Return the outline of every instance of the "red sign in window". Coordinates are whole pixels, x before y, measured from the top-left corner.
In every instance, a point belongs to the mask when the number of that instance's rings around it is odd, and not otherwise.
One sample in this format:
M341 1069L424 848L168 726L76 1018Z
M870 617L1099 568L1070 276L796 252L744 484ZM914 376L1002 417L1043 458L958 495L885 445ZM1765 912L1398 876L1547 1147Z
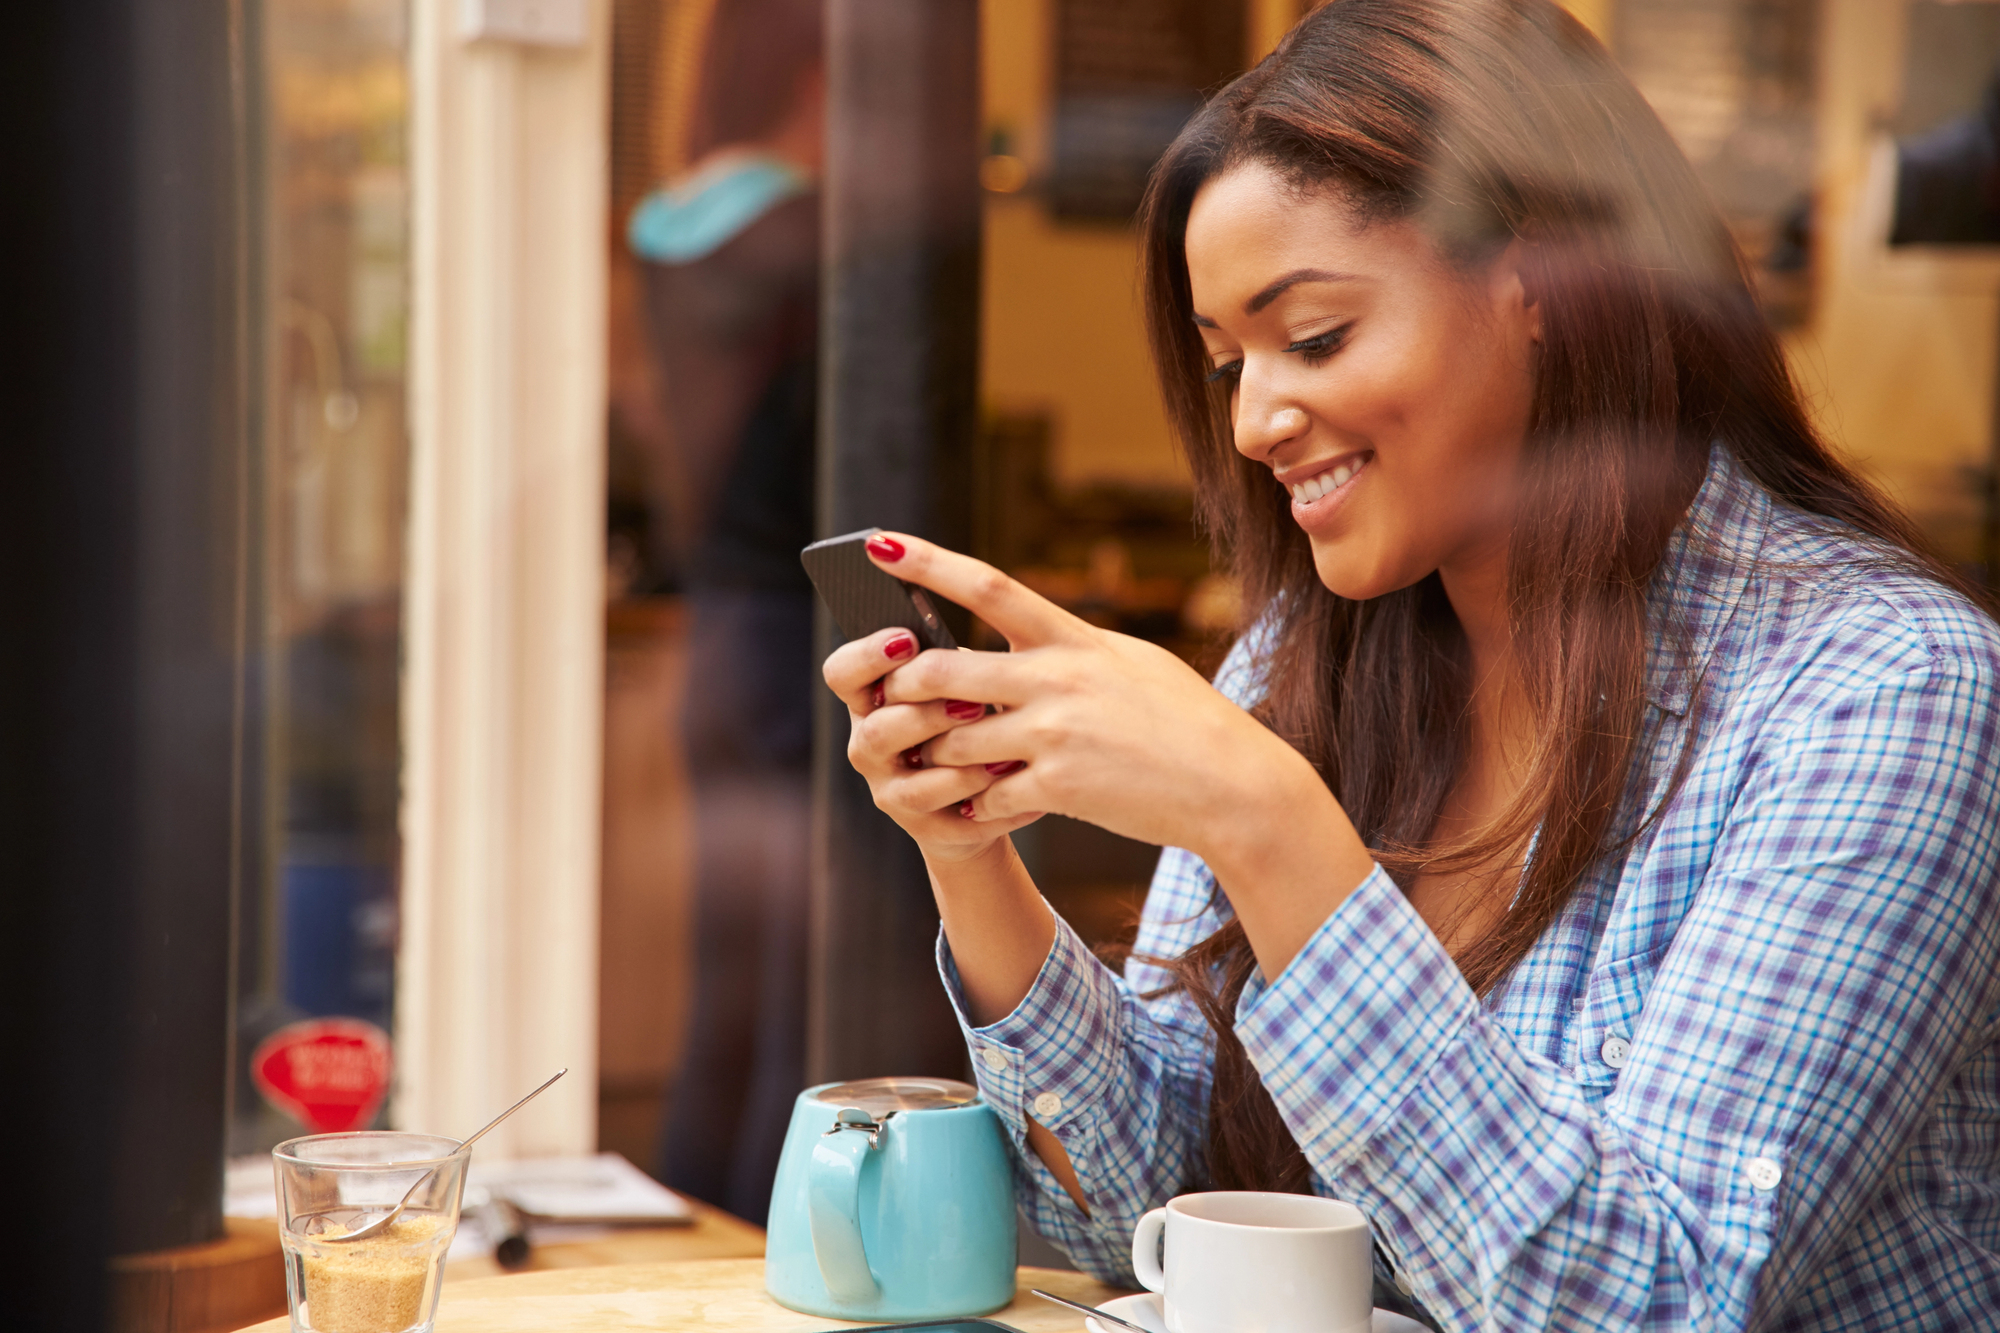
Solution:
M320 1134L367 1128L388 1092L391 1069L391 1050L388 1035L379 1027L358 1019L326 1018L293 1023L275 1032L258 1045L251 1059L252 1076L259 1090L274 1105Z

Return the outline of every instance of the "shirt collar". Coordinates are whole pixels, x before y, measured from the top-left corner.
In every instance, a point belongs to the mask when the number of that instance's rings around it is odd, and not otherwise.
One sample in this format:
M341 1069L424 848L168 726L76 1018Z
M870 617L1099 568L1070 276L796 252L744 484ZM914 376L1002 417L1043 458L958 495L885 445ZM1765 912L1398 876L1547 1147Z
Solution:
M1671 535L1649 590L1648 700L1666 711L1682 717L1748 585L1771 523L1773 500L1741 467L1725 443L1712 444L1706 474L1686 516Z

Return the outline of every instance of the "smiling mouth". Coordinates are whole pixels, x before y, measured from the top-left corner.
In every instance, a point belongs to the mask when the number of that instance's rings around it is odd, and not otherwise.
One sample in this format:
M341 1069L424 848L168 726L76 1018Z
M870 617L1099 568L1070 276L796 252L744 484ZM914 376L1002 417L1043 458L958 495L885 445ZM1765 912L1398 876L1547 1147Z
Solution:
M1332 468L1287 487L1295 503L1302 505L1308 505L1340 489L1358 475L1372 458L1372 453L1363 453Z

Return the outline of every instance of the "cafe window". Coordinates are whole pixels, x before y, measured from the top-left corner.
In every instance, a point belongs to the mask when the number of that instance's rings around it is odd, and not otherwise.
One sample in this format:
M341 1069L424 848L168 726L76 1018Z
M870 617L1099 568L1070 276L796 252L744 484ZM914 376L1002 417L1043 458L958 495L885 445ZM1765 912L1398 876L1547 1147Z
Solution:
M306 1108L271 1059L273 1039L313 1035L308 1020L340 1019L386 1037L393 1027L398 911L399 690L408 469L406 381L409 203L405 0L272 0L258 8L254 175L261 212L252 293L264 353L250 587L257 732L244 815L257 853L243 891L232 1153L254 1153L310 1127L369 1127L383 1116L380 1088L368 1106Z

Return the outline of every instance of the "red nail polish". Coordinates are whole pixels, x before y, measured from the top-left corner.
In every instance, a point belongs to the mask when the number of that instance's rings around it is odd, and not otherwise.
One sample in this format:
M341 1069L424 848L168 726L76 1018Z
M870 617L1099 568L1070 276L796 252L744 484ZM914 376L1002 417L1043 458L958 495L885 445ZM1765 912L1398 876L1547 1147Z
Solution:
M974 818L974 804L971 799L967 799L960 804L958 811L963 818L970 819Z
M914 747L903 752L900 757L905 766L912 769L920 769L924 766L924 762L920 747Z
M884 687L878 682L872 689L870 699L871 709L881 709L885 704L885 694Z
M1025 761L1003 761L985 764L986 770L995 777L1004 776L1025 767Z
M865 548L869 554L882 561L893 563L901 560L906 553L904 545L888 535L879 533L866 540Z
M902 660L912 655L916 649L916 642L914 638L906 634L892 639L884 645L883 652L892 660Z
M985 706L976 702L957 700L947 700L945 707L946 715L955 720L971 720L984 716Z

